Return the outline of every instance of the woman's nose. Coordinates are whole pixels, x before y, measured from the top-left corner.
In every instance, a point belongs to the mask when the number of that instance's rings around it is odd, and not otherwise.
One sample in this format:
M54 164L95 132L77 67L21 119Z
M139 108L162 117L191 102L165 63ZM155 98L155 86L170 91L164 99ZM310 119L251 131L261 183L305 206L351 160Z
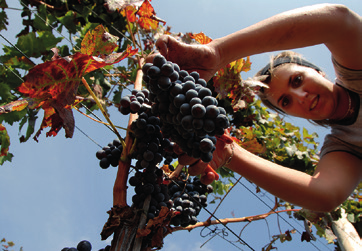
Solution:
M305 104L304 103L308 95L308 92L304 91L302 88L292 89L292 94L297 101L301 104Z

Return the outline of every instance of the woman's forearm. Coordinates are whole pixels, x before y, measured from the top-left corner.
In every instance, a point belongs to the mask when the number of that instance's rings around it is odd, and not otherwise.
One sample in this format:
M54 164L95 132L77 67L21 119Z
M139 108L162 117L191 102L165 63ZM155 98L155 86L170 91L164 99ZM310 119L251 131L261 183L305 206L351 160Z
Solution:
M233 157L228 167L230 169L238 173L247 179L274 195L293 204L316 211L328 211L333 209L331 198L329 197L330 191L318 180L314 177L302 172L289 168L284 167L259 157L249 152L235 144Z
M220 67L224 66L228 63L243 57L271 51L294 49L323 43L333 48L333 43L337 43L336 38L339 32L346 32L345 21L346 17L350 11L345 7L341 5L323 4L318 5L310 6L289 11L273 16L246 28L222 38L213 40L210 45L220 54Z

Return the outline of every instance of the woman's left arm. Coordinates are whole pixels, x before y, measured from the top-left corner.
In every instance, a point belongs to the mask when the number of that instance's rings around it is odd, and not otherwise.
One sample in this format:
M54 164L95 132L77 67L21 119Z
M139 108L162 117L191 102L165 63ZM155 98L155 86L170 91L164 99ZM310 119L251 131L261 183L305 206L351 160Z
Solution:
M358 185L362 178L362 160L355 156L349 153L341 151L334 151L336 152L331 152L325 155L321 158L313 175L313 179L311 183L311 188L322 188L320 189L316 189L315 192L319 198L325 198L323 203L327 209L332 210L345 201Z

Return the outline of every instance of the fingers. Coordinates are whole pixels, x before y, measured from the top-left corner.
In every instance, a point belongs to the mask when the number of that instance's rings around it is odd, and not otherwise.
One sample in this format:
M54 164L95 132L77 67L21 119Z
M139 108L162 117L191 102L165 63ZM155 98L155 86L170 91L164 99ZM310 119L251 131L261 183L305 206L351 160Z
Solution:
M162 35L156 42L156 47L161 54L167 58L168 46L170 40L171 42L171 39L175 39L167 35Z
M196 159L187 155L186 153L182 153L182 154L178 156L178 162L182 165L191 165L197 162L199 160L197 159Z

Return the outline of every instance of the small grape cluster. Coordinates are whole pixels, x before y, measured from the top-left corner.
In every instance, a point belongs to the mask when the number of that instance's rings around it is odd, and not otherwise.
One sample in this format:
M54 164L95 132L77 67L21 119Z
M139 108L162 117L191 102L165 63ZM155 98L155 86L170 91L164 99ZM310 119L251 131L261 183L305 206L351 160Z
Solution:
M148 97L149 93L150 92L146 89L138 90L135 89L131 91L131 94L128 94L122 97L120 101L119 111L124 115L127 115L131 113L134 114L138 113L141 110L147 109L151 104Z
M121 156L123 150L123 146L120 140L119 139L115 139L111 142L100 150L96 152L96 156L99 160L99 164L102 169L107 169L110 165L114 167L118 166L119 160Z
M177 226L187 227L189 225L193 225L197 223L197 219L202 207L207 207L207 194L212 193L214 188L210 185L206 185L202 183L198 177L191 178L187 178L185 174L181 172L179 180L172 182L168 185L168 188L171 199L173 202L172 209L179 213L174 217L172 218L171 223L172 225Z
M155 116L159 116L162 123L161 129L164 136L170 139L180 146L180 148L190 156L208 162L212 161L212 154L215 149L216 137L224 134L224 129L230 126L229 121L224 108L219 106L216 98L212 96L212 91L208 88L204 79L200 78L197 72L188 73L187 71L181 70L177 64L167 61L161 54L154 57L153 63L146 63L142 69L144 73L143 79L146 83L146 87L150 91L149 95L149 99L152 103L152 112Z
M90 251L92 250L92 246L90 242L86 240L83 240L78 243L76 248L74 247L69 248L67 247L64 248L60 251Z

